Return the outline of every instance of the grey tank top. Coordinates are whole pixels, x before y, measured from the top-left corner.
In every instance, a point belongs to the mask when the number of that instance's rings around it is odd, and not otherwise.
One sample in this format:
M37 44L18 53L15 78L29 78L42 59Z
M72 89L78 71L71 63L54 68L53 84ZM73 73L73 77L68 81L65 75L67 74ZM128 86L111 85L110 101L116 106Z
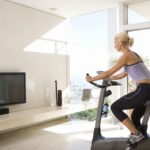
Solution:
M128 73L128 74L132 79L133 80L137 82L137 81L150 79L150 72L143 62L144 61L140 61L136 63L135 64L129 65L124 66L124 71ZM137 56L139 55L135 53Z

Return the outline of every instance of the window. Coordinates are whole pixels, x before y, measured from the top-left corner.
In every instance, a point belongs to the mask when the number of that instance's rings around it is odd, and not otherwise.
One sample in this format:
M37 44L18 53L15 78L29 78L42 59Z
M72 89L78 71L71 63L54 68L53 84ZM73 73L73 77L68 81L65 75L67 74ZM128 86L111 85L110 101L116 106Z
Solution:
M150 10L149 12L150 1L143 1L145 2L134 3L128 6L128 24L132 24L141 22L145 22L150 21L150 12L149 14Z
M102 11L104 12L100 12L79 16L70 18L69 21L69 44L70 66L70 71L71 83L70 88L71 86L71 92L70 96L71 102L77 102L81 101L82 97L82 93L84 88L95 88L85 81L85 77L86 73L88 73L92 75L96 75L96 71L101 70L106 70L108 61L107 56L108 58L107 41L107 11ZM92 97L96 99L98 95L100 90L94 89L92 91Z

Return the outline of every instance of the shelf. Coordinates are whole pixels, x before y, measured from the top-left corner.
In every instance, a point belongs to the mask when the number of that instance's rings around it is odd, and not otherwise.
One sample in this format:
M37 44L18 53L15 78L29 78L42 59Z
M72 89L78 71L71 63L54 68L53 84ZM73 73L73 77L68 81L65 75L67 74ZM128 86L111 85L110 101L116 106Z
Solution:
M91 101L83 101L79 104L70 104L59 107L44 107L32 109L16 112L14 112L0 116L0 133L4 133L19 129L35 125L50 121L67 116L74 113L90 109L98 107L97 106L97 102L93 100L89 100Z

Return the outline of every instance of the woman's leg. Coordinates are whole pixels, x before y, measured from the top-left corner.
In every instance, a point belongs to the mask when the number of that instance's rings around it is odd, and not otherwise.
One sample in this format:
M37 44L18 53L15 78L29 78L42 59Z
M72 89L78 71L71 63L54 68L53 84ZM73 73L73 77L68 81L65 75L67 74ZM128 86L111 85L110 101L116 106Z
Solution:
M134 125L132 121L128 118L126 118L126 119L122 121L122 125L123 124L128 128L131 133L132 134L138 135L136 134L138 134L138 130L137 129Z
M129 118L123 111L125 109L129 109L139 107L138 104L139 106L140 102L134 101L133 100L133 99L129 101L129 100L124 97L123 97L120 99L114 103L113 103L111 107L112 111L116 117L120 120L120 122L126 126L131 133L129 140L129 147L131 143L132 144L133 144L142 140L144 137L142 133L138 131L138 130L133 123Z
M114 102L111 106L111 109L113 113L118 119L121 122L128 128L131 133L135 134L137 133L137 129L134 124L129 118L125 112L122 110L132 109L140 107L143 103L145 98L143 98L141 91L142 91L139 85L135 91L128 94L122 97L118 100Z
M123 98L122 98L118 100L111 105L111 109L113 113L116 117L117 119L118 117L118 120L126 126L132 134L137 134L138 130L137 129L133 123L129 118L125 112L122 110L128 109L125 107L128 107L129 104L126 102L128 101ZM127 108L129 109L130 109L132 108Z
M140 121L145 112L146 108L146 106L144 106L143 104L141 105L140 106L135 108L132 113L131 115L131 119L134 125L138 130L141 124Z
M147 136L147 133L146 128L141 125L141 119L144 114L146 110L146 106L144 105L142 105L134 109L131 115L131 119L135 127L140 131L141 131L144 136Z
M142 140L144 137L142 133L138 131L137 127L140 121L141 115L143 115L144 109L145 108L142 108L143 103L150 99L150 85L148 84L141 84L137 87L136 91L130 93L121 98L115 102L111 105L111 109L114 114L118 119L121 122L128 128L131 133L129 140L129 147L131 143L132 144L133 144ZM123 110L127 110L128 109L135 109L135 111L132 116L132 120L135 120L132 122L129 118L126 114L125 114ZM138 115L138 109L136 109L140 107L141 109L141 111ZM135 119L138 118L137 122L136 123ZM137 115L139 116L136 116Z

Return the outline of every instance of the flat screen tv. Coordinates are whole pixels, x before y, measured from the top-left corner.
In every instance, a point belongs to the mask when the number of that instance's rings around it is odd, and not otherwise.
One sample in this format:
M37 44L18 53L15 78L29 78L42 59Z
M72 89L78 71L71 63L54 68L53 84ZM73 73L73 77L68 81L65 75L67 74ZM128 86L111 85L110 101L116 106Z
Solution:
M25 72L0 72L0 106L5 105L15 104L24 103L26 102L26 79Z

